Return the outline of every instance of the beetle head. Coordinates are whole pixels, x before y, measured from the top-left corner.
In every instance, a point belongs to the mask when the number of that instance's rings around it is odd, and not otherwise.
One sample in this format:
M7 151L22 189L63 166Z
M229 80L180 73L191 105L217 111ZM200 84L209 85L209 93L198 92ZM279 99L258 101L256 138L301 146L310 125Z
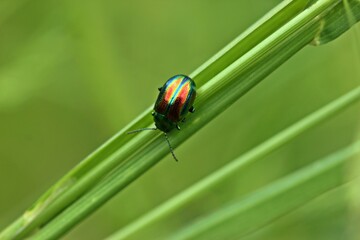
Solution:
M152 116L153 115L156 128L166 133L167 132L168 132L177 126L176 125L176 124L171 121L165 116L156 112L153 112Z

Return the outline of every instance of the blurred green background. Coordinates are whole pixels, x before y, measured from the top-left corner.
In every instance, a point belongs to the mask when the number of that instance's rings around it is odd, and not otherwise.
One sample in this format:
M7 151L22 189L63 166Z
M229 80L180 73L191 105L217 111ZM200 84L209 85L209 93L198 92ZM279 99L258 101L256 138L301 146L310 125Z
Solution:
M260 1L231 0L223 1L98 1L0 0L0 230L17 217L56 181L86 156L155 101L158 87L169 77L178 73L189 74L210 57L281 1L276 0ZM64 239L101 239L191 184L292 123L354 87L360 83L359 39L353 31L349 31L338 39L322 47L308 46L211 123L175 150L180 162L175 164L170 154L159 164L67 235ZM201 198L162 221L146 229L133 239L156 239L216 207L234 200L352 142L358 135L359 105L355 105L349 109L299 137L271 155L247 167ZM356 239L352 227L359 223L359 206L352 197L353 187L349 185L328 193L250 236L247 239Z

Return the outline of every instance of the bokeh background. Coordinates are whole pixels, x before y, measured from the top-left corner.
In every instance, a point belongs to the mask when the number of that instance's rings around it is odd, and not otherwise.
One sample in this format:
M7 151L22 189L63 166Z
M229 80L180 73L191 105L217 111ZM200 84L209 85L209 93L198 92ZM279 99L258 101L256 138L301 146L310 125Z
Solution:
M162 85L167 78L177 73L189 74L281 1L277 0L257 1L234 0L220 1L110 1L0 0L0 230L16 218L56 181L86 156L154 102L157 95L157 87ZM255 88L176 150L180 163L174 163L170 153L165 159L67 235L64 239L101 239L137 217L279 131L356 86L360 83L359 39L354 31L349 31L338 39L322 47L306 47ZM350 143L358 137L359 105L355 105L342 113L305 133L269 156L249 166L210 192L161 222L151 226L134 239L156 239L218 206L234 200ZM355 239L351 226L356 226L359 209L352 199L353 186L349 185L327 193L301 208L269 225L247 239Z

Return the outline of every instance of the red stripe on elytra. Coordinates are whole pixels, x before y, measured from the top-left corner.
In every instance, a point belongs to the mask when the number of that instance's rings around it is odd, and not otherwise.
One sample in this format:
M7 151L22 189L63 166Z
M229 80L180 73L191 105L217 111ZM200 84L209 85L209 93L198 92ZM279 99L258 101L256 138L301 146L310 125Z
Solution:
M172 121L176 122L181 120L180 118L180 114L185 103L187 99L188 94L190 89L190 87L189 83L184 83L179 90L177 94L177 96L175 96L174 102L171 104L168 115L168 118Z
M167 85L165 89L162 90L163 92L161 99L159 99L156 107L156 111L159 113L164 114L168 111L169 104L177 88L180 83L181 80L178 78L179 79L174 79L171 83Z

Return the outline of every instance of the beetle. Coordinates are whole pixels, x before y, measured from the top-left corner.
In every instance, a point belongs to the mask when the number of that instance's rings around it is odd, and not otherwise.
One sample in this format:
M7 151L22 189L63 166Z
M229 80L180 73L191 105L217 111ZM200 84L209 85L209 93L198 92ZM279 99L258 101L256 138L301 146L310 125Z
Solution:
M174 159L178 161L175 155L172 147L168 138L167 133L176 128L176 129L180 130L179 123L185 121L185 117L188 112L194 113L195 109L193 105L196 97L196 85L194 81L189 77L185 75L181 74L177 74L166 81L162 87L158 88L159 94L155 103L152 115L154 119L155 127L153 128L143 128L135 130L128 132L128 134L136 133L145 130L159 130L163 132L171 153Z

